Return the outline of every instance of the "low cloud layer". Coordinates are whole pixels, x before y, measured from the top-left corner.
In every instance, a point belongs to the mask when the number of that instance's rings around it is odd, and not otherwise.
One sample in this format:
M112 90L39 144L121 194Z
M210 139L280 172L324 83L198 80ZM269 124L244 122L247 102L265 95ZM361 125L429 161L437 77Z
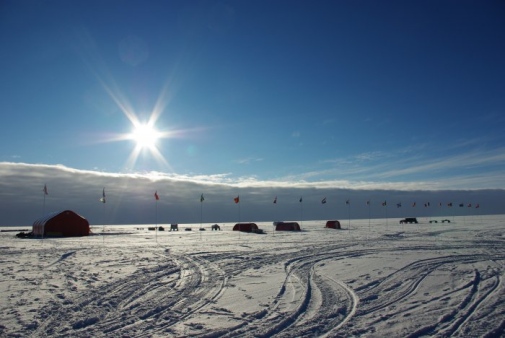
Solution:
M211 223L247 221L299 220L327 219L372 218L418 217L485 214L503 214L504 189L471 190L441 190L436 188L436 184L425 183L423 190L419 183L385 183L338 181L307 182L299 179L291 181L262 181L252 177L233 179L227 174L207 176L190 176L160 173L136 174L123 174L78 170L59 165L40 165L2 162L0 168L1 222L2 226L29 226L36 219L50 212L71 209L85 217L94 225L107 224L122 224ZM105 187L106 204L99 202ZM233 198L240 195L240 203L235 205ZM160 198L156 203L154 196L156 190ZM44 185L49 190L46 196L43 191ZM454 203L452 208L446 207L449 202ZM320 202L326 197L326 205ZM465 204L463 208L457 207L461 203ZM204 201L199 201L203 193ZM277 196L277 203L272 203ZM386 200L387 206L381 205Z

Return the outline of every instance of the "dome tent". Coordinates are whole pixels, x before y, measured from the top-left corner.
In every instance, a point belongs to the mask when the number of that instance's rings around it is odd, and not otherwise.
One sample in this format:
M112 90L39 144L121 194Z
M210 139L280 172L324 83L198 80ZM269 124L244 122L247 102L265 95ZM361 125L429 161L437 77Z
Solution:
M90 232L89 222L83 217L70 210L67 210L59 212L54 212L38 219L33 224L32 232L34 236L59 236L63 237L84 236L88 236Z
M233 231L250 232L254 232L260 229L258 227L255 223L238 223L234 225L233 230Z
M325 228L341 229L341 225L339 221L337 220L330 220L326 222Z
M301 231L300 225L296 222L276 222L274 223L275 227L275 230L278 231Z

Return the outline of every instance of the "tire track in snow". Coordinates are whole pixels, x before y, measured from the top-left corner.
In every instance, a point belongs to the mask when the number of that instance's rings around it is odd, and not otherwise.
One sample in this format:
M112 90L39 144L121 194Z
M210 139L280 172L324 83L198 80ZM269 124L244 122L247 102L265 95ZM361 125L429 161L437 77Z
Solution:
M247 327L254 327L255 337L286 337L322 334L335 331L335 327L339 328L344 321L348 321L356 311L357 297L351 289L341 282L332 280L332 286L316 273L316 265L324 262L337 260L347 256L359 256L370 250L361 250L341 252L343 247L339 244L337 252L331 251L322 253L317 249L308 252L306 248L300 251L303 255L293 254L276 256L276 262L284 262L286 275L278 293L275 298L259 319L251 318L245 327L241 326L235 331L227 332L226 337L232 337L247 331ZM289 312L280 307L282 303L290 303L286 298L286 289L290 283L296 283L295 290L303 290L301 295L297 297L298 303L293 311Z
M129 324L133 321L132 317L142 316L140 308L136 311L127 311L126 305L145 296L146 289L151 288L155 285L155 289L164 289L164 285L158 284L157 280L170 277L179 271L171 264L166 264L154 269L142 269L131 275L121 279L90 290L72 298L72 294L60 303L52 302L41 311L42 324L33 335L38 337L47 336L65 336L71 325L73 335L88 336L93 333L99 336L105 332L112 332L121 327ZM112 328L113 323L121 323ZM75 321L76 317L81 319ZM61 323L69 323L67 325Z
M489 278L492 281L490 286L482 286L482 280L481 273L475 269L474 278L470 284L465 286L465 289L471 288L466 297L462 300L458 307L432 324L423 326L412 333L407 337L413 338L425 335L436 335L442 337L449 337L456 336L465 337L469 336L470 331L472 336L487 336L485 332L498 332L503 329L499 327L493 329L486 325L487 322L481 319L487 316L493 317L503 312L503 298L502 282L500 277L496 275ZM487 314L475 321L471 319L476 316L479 308L483 306L485 302L493 303L485 307ZM500 336L491 333L491 337ZM498 314L494 313L496 310Z
M348 311L346 315L340 323L334 327L324 335L321 337L327 337L331 336L336 335L338 330L350 321L356 313L358 308L359 300L359 296L354 292L355 291L340 280L336 280L328 276L324 277L328 279L337 284L346 292L348 296L351 300L351 306L350 311Z
M157 308L152 311L156 321L156 328L152 328L153 324L147 321L143 322L135 328L136 336L140 337L145 336L150 336L154 333L172 333L171 327L190 317L208 305L213 303L222 293L227 281L222 272L217 266L199 258L197 255L179 255L174 258L181 270L180 278L174 286L171 295L171 299L163 304L162 308Z
M501 283L499 276L494 276L492 284L488 291L483 290L480 271L476 270L472 288L471 289L469 296L460 306L461 310L465 309L465 311L461 314L456 315L453 324L446 330L438 333L443 337L449 337L455 335L466 336L466 332L462 332L464 327L475 313L479 306L496 293Z
M170 262L154 268L143 268L132 274L114 282L108 283L98 289L91 290L80 296L75 296L59 303L55 302L50 303L46 309L42 311L41 318L42 323L32 335L37 337L52 336L65 336L70 327L62 327L62 323L70 323L73 335L85 337L94 336L133 336L150 335L154 321L157 331L164 331L175 323L193 313L210 302L221 293L226 281L220 271L215 267L204 266L199 260L185 256L173 256ZM76 318L81 319L72 323Z
M352 326L360 328L366 327L367 316L380 312L390 317L392 312L386 307L399 305L417 291L431 274L444 265L470 264L488 259L490 255L452 255L415 261L386 276L359 287L354 291L343 282L318 273L318 266L337 260L377 254L382 252L423 251L430 253L441 248L432 245L392 246L353 250L353 245L337 244L323 244L316 248L299 247L293 250L277 253L261 249L254 252L201 252L188 255L161 255L170 261L157 267L143 268L117 281L108 283L96 290L87 292L82 296L75 295L62 301L49 304L49 309L44 313L50 316L35 332L37 337L52 336L98 337L149 336L182 336L179 325L186 325L221 297L227 287L228 279L252 269L269 265L284 264L285 277L274 299L261 312L249 314L241 318L230 312L230 319L242 321L233 327L212 331L204 327L192 331L192 336L212 337L259 336L289 337L294 336L325 336L352 335ZM501 297L502 283L499 277L490 291L492 277L484 290L480 276L477 291L463 304L460 312L442 322L417 332L443 333L445 329L455 335L464 334L481 308L489 307L488 303L493 298ZM296 292L289 308L285 305L292 301L286 291L290 284ZM57 327L69 319L73 321L74 330ZM445 246L443 250L458 250L467 244ZM497 243L482 244L497 250ZM499 261L504 257L496 254L492 256ZM402 310L393 315L402 316ZM488 290L487 296L480 298ZM473 327L469 332L477 332ZM390 242L397 239L386 239Z
M414 293L426 277L441 266L447 264L452 264L462 262L468 263L479 261L475 256L446 256L444 257L419 260L409 264L378 281L365 285L356 289L362 302L362 308L357 311L357 316L363 316L372 313L399 302Z
M334 261L336 258L334 253L329 254L327 253L318 258L307 262L310 267L310 273L308 281L310 286L309 292L310 296L305 308L301 308L301 312L291 326L288 327L278 335L281 337L302 336L323 336L333 335L339 328L350 320L356 311L358 303L358 299L355 293L346 285L342 282L334 279L325 275L321 275L317 273L317 267L323 265L328 261ZM343 259L339 257L336 259Z

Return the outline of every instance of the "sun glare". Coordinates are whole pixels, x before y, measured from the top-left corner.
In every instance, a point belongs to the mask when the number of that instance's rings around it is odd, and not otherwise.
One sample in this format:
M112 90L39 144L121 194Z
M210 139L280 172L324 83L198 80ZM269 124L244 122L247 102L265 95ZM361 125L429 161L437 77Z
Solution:
M170 165L161 151L160 144L162 139L167 139L181 136L186 131L182 130L164 130L160 131L155 127L158 119L161 115L167 105L168 89L168 85L164 86L157 100L153 109L150 113L147 121L141 121L136 113L125 97L119 91L115 86L111 86L101 80L102 85L108 94L131 123L132 128L130 133L119 134L112 137L109 141L124 141L128 140L133 142L134 146L125 164L125 168L134 168L139 157L143 153L150 156L165 167L171 169Z
M160 136L159 132L153 127L146 124L140 124L142 125L137 125L131 134L131 138L136 142L136 146L142 149L146 148L153 149L156 147L156 144Z

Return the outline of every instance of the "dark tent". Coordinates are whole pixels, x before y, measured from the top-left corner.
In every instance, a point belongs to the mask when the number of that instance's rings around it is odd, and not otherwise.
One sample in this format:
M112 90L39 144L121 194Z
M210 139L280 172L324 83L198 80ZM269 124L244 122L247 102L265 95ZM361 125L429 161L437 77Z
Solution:
M254 223L238 223L234 225L233 230L233 231L252 232L253 232L258 230L258 226Z
M275 230L278 231L299 231L301 230L299 224L296 222L275 222Z
M326 224L325 228L341 229L341 226L339 221L335 220L330 220L326 222Z
M81 216L70 210L66 210L61 212L55 212L47 215L37 220L33 224L33 235L38 236L63 236L67 237L74 236L88 236L90 232L89 222Z

